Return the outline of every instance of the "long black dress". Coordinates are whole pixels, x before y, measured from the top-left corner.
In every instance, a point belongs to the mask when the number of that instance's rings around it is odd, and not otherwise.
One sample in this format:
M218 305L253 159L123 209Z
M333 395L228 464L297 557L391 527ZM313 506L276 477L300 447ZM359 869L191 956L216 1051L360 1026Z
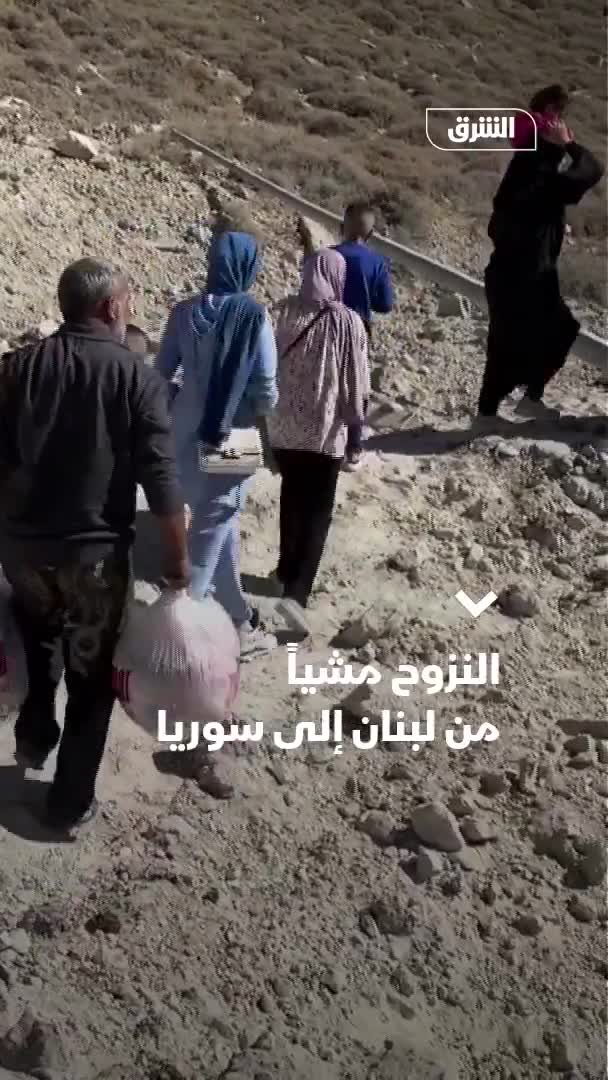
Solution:
M519 386L524 385L531 400L540 401L547 382L561 369L581 327L561 296L557 266L565 230L565 206L577 204L586 192L601 179L603 168L591 152L573 141L564 148L572 161L567 169L559 171L565 150L540 138L537 151L515 152L498 189L488 230L494 249L485 272L485 288L489 311L487 359L479 402L479 414L495 416L501 400Z

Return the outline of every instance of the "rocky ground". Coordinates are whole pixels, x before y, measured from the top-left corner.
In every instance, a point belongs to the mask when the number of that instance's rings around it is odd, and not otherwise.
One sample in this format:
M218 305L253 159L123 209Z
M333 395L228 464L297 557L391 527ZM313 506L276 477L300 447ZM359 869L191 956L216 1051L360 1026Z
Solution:
M385 676L380 688L303 696L288 684L285 649L244 669L239 717L263 721L268 734L342 705L347 734L340 755L330 743L280 752L269 737L254 751L224 760L234 798L214 801L118 709L100 782L102 816L75 844L59 844L38 832L28 807L45 785L13 767L11 724L0 724L0 1080L412 1080L600 1080L605 1076L606 862L604 810L608 789L608 721L605 710L608 466L605 394L597 374L573 358L547 395L567 415L550 429L514 421L512 434L471 440L467 430L482 370L485 323L474 315L445 315L447 301L430 287L402 278L397 312L381 324L374 353L374 406L385 406L364 473L342 478L337 510L311 613L314 635L299 661L324 663L336 639L348 661L376 664ZM1 336L11 343L25 331L57 318L53 293L61 267L84 252L122 261L139 285L139 320L156 336L171 302L197 285L204 271L210 185L248 199L248 193L191 158L187 171L123 158L116 132L105 133L111 154L89 163L55 157L48 147L53 134L30 110L6 109L0 136ZM356 749L348 733L359 717L397 706L386 688L399 663L446 665L448 653L499 651L501 684L434 698L439 738L424 749ZM286 642L264 580L276 561L278 480L262 472L242 522L246 585ZM249 198L249 207L269 240L260 295L276 300L298 276L295 224L278 206ZM456 714L476 726L486 719L500 730L497 742L449 750L442 735ZM492 588L499 600L475 621L453 598L460 588L477 600ZM138 555L140 577L155 573L143 512ZM404 708L417 716L430 700L414 693Z

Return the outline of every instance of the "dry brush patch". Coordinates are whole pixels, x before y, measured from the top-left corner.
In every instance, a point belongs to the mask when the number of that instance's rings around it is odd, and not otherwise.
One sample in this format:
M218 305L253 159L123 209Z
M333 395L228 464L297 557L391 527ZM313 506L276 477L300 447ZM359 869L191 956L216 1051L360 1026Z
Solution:
M424 115L426 106L516 105L526 102L533 86L559 79L575 90L571 121L582 139L603 155L606 138L606 86L603 52L604 19L595 0L580 0L576 10L557 10L546 0L471 0L447 7L436 0L388 0L381 11L367 0L287 6L282 0L260 3L178 0L170 6L158 0L77 0L67 4L54 0L6 0L0 12L0 84L2 90L44 102L64 123L79 122L89 129L95 123L163 120L177 123L267 175L337 210L350 197L365 192L378 201L387 225L407 239L421 241L430 222L445 214L464 215L474 237L484 232L492 193L504 162L504 155L444 154L433 149L425 140ZM589 300L603 300L605 271L601 250L606 229L604 183L573 214L573 245L565 254L573 287Z

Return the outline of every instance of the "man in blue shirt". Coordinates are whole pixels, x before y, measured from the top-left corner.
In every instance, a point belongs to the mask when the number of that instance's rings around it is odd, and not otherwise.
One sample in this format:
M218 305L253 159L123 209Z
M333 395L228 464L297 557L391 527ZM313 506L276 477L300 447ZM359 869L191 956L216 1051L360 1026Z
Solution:
M360 315L369 334L371 330L372 312L386 314L392 310L394 299L390 273L390 266L384 258L373 251L367 245L375 228L375 215L371 206L363 202L357 202L348 206L345 212L343 224L343 242L335 247L345 259L347 264L347 274L344 297L344 303Z
M345 212L343 224L343 242L336 246L336 250L343 256L347 264L347 274L343 301L350 308L359 314L365 325L370 343L371 337L372 313L388 314L393 308L394 298L389 262L366 246L374 231L375 215L372 207L363 201L349 204ZM349 428L349 435L345 468L353 472L360 466L362 455L362 427Z

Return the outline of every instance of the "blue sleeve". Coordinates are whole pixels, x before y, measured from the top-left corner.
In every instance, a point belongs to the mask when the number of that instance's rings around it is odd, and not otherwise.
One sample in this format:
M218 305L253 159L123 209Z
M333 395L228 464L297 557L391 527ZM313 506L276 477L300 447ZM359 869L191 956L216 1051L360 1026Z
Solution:
M156 362L156 367L159 372L167 381L171 381L181 363L179 344L179 311L176 305L170 314L162 337Z
M251 376L246 396L257 416L264 416L271 412L275 407L278 401L277 376L277 352L273 328L269 318L266 314L257 344Z
M382 259L378 264L374 277L371 298L370 296L372 310L377 313L386 314L392 310L394 303L394 294L392 285L390 264L386 260Z

